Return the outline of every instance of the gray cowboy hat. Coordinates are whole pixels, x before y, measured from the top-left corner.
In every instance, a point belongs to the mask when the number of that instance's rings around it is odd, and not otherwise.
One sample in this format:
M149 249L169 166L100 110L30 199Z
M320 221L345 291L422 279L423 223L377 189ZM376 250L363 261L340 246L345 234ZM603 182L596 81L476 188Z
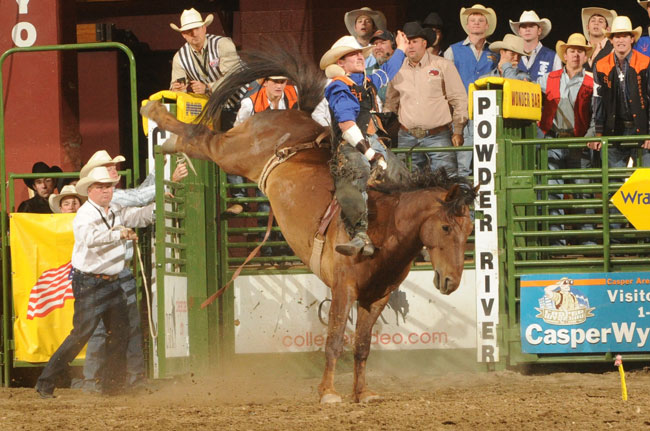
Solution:
M349 34L355 37L357 36L355 29L355 25L356 19L360 16L365 15L372 19L375 25L376 29L383 30L387 29L386 23L386 19L383 13L379 11L370 9L369 7L362 7L362 8L353 10L346 13L344 17L344 21Z

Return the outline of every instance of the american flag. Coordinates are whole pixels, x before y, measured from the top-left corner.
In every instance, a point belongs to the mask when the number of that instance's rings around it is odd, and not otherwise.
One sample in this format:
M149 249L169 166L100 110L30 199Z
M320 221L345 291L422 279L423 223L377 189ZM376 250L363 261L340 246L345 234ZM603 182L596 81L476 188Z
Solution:
M45 271L39 278L30 293L27 315L27 319L32 320L36 317L43 317L49 314L52 310L63 307L67 299L74 299L71 284L71 272L72 266L70 261L62 266Z

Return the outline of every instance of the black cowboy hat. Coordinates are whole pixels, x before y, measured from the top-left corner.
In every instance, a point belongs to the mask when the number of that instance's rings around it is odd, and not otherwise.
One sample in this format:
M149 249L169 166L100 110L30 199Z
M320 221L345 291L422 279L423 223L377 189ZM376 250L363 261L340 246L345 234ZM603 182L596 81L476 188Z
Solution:
M404 24L403 31L407 37L410 39L419 37L424 39L427 43L427 46L431 46L435 43L436 37L436 33L430 28L423 28L418 21L412 21Z
M438 13L434 12L430 12L427 16L423 22L422 25L426 27L429 27L443 29L444 25L442 20Z
M32 173L44 174L51 173L60 173L64 171L59 167L54 165L50 167L46 163L39 161L34 164L32 168ZM27 186L33 190L35 188L33 187L34 179L32 178L27 178L23 180Z

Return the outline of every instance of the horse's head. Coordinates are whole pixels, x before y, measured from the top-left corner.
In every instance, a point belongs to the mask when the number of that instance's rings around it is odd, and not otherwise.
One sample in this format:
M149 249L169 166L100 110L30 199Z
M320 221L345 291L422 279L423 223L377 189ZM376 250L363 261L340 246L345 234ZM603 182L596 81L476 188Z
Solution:
M429 253L434 273L434 284L439 291L444 294L449 294L456 290L459 286L462 274L464 263L465 244L472 230L472 223L469 215L468 202L471 198L457 185L453 185L447 193L444 198L440 200L441 204L440 209L425 220L420 229L420 238Z

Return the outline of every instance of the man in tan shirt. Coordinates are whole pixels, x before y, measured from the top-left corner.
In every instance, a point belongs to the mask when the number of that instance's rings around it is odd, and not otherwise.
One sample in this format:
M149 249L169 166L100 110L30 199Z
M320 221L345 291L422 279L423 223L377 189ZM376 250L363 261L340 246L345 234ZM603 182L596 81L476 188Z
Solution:
M435 33L423 28L416 22L405 23L404 32L409 40L407 56L401 68L389 86L386 98L385 110L397 113L400 123L400 130L398 134L398 147L402 148L463 146L463 130L468 118L467 93L457 70L452 62L441 57L430 54L426 47L433 44ZM433 153L413 152L413 163L422 168L428 164L433 170L444 166L450 174L458 174L458 167L455 154L451 152L439 152Z

